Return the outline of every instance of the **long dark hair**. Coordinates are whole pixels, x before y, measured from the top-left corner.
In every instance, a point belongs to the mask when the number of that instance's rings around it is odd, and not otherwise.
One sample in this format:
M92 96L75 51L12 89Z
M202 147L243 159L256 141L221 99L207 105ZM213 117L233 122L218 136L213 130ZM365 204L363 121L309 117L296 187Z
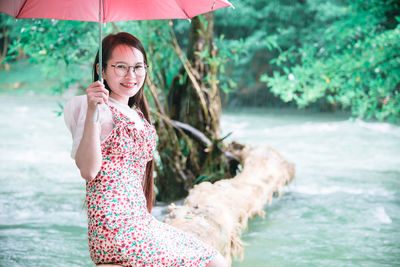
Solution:
M107 35L102 41L102 68L106 70L108 61L111 56L114 49L116 47L119 45L125 45L137 48L143 55L144 59L144 62L147 66L147 58L145 50L142 44L137 38L130 34L126 32L119 32L121 33ZM153 187L154 181L153 175L154 165L154 160L152 160L147 163L145 175L144 179L145 179L143 190L146 198L148 211L151 212L154 201L155 200ZM145 82L137 93L133 96L129 98L128 104L131 108L135 106L140 109L143 114L149 123L151 123L147 101L144 95L144 90ZM98 51L93 65L93 81L97 81L99 78L97 71L97 65L99 62L99 53ZM104 84L106 89L110 92L112 92L105 79Z

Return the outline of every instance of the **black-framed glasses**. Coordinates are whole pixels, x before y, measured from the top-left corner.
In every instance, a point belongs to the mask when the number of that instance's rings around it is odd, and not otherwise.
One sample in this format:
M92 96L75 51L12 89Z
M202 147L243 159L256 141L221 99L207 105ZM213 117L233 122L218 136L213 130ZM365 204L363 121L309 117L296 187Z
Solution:
M139 64L134 66L130 66L126 64L121 63L117 63L119 64L111 65L114 69L115 74L118 76L123 77L127 75L131 67L136 76L145 76L145 75L147 71L147 65L145 64Z

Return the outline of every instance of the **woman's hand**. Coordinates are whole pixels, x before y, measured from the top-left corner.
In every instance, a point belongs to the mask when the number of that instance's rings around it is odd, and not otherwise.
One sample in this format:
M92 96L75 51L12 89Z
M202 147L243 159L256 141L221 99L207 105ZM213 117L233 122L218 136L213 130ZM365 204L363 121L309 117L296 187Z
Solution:
M108 104L109 91L107 90L102 82L98 81L96 81L88 86L86 90L88 105L88 110L95 110L98 103L99 104L104 104L102 103Z

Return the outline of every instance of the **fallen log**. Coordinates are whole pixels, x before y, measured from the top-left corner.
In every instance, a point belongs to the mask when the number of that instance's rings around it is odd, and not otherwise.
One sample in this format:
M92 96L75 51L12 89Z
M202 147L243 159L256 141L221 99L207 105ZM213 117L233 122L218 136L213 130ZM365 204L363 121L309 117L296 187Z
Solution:
M277 151L269 147L251 148L233 142L231 146L231 152L240 158L243 163L243 169L235 178L221 180L214 183L204 182L194 186L190 191L182 206L169 205L166 216L163 221L173 226L192 234L201 240L217 249L225 258L231 266L233 256L243 259L244 248L240 237L243 230L247 228L248 220L254 216L259 215L264 217L265 213L263 209L266 204L271 203L274 192L278 192L280 197L283 187L294 179L294 165L285 161Z

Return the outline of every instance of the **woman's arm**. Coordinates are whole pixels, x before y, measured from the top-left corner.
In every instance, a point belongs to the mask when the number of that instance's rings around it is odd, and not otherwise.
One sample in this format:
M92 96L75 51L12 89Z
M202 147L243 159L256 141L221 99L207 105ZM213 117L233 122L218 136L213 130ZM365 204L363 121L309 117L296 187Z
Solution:
M80 171L82 177L88 181L89 181L95 178L101 167L102 161L100 137L100 131L99 122L94 122L92 121L96 108L97 104L107 103L108 99L108 91L101 82L97 81L87 87L87 97L88 105L84 127L83 135L75 156L75 162Z

